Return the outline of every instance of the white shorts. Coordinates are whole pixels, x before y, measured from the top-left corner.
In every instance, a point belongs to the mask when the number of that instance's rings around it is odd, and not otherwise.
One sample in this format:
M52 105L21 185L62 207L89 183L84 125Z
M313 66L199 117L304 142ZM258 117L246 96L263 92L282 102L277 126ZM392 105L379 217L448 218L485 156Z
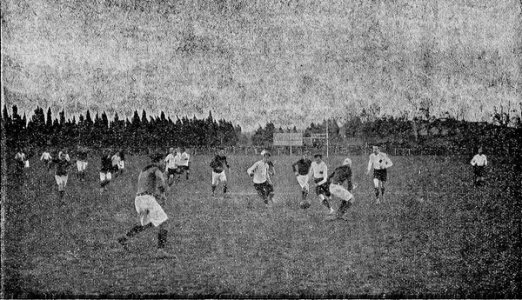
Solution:
M119 162L119 169L124 169L125 165L123 160Z
M26 167L24 168L29 168L30 165L28 160L26 160L24 166Z
M158 203L154 197L150 195L143 195L135 197L135 207L137 212L140 217L140 221L142 226L146 225L150 223L157 227L168 219L168 217L162 208Z
M66 186L65 185L67 184L68 176L69 175L65 175L59 176L60 175L55 175L55 179L57 184L60 185Z
M227 180L226 176L225 171L220 172L222 173L217 173L213 171L212 172L212 185L216 185L220 182L219 181L223 182L227 181Z
M297 175L296 177L298 182L301 187L302 188L307 190L305 191L309 191L309 176L307 175Z
M330 189L330 193L339 198L346 201L350 201L350 199L353 203L353 195L345 188L341 185L335 184L330 184L329 189Z
M88 164L88 162L86 161L82 161L78 160L77 163L77 167L78 171L85 171Z
M102 181L102 182L107 180L111 180L112 179L112 175L111 172L105 172L107 173L101 172L100 173L100 181Z

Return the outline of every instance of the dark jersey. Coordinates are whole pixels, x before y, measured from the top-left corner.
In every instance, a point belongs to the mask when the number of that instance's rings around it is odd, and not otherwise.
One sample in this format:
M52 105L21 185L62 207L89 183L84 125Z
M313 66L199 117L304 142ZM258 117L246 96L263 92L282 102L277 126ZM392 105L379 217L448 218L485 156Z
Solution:
M346 165L345 166L341 166L335 169L333 173L328 178L331 184L338 184L340 185L347 181L349 182L349 185L351 183L352 173L350 166Z
M121 162L122 161L126 160L125 159L125 155L124 151L120 151L119 154Z
M79 151L81 152L78 152L78 160L82 161L86 161L87 160L87 156L88 156L87 152L83 151Z
M112 160L110 156L103 156L101 159L101 172L111 172L113 168L112 167Z
M58 176L63 176L67 175L67 169L70 165L71 163L65 159L56 159L52 162L56 164L56 173L54 173Z
M217 173L221 173L224 169L225 165L228 169L229 167L226 156L216 155L212 161L210 165L210 166L216 174Z
M295 173L295 170L297 165L298 174L301 175L308 175L311 167L312 161L308 159L301 159L292 165L292 169Z

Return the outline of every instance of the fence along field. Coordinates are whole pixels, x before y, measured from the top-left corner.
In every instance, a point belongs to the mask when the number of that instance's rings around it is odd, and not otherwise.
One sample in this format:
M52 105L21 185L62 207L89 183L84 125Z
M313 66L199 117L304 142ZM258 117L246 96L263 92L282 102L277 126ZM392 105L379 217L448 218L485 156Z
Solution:
M347 221L325 222L326 209L316 200L308 211L297 208L300 194L290 166L299 156L273 156L277 172L275 206L268 211L256 196L246 170L259 156L229 155L230 171L229 178L230 196L211 198L210 193L210 156L195 156L192 165L192 179L179 181L169 193L165 210L169 216L169 250L179 256L177 261L154 258L155 236L143 235L132 241L129 252L124 252L114 240L138 220L133 206L138 171L149 162L146 156L128 156L125 173L113 181L105 195L98 196L99 156L89 156L87 182L79 182L71 171L65 198L67 205L60 208L53 174L46 172L42 164L34 158L20 187L13 177L13 166L9 166L5 230L5 254L6 296L57 295L147 295L172 294L188 296L207 295L401 295L446 295L456 297L471 295L520 295L520 204L512 192L511 165L492 158L487 187L479 190L471 188L471 174L467 160L437 156L415 156L393 157L395 166L390 171L387 200L379 206L374 203L370 177L364 176L368 156L353 156L355 180L360 186L354 191L356 202L346 216ZM341 163L343 156L331 156L326 160L330 170Z

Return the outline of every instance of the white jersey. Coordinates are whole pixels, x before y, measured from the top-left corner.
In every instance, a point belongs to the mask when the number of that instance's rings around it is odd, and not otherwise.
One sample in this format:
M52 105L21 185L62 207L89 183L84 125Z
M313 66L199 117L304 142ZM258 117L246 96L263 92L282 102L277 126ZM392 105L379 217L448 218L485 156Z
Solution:
M49 152L43 152L42 157L41 155L41 160L51 160L52 158Z
M166 162L166 168L169 169L174 169L178 166L176 166L177 161L176 157L178 156L171 153L169 154L168 154L165 160Z
M189 166L189 162L190 156L188 153L184 152L180 155L180 160L178 164L180 166Z
M487 159L485 155L483 154L476 154L473 158L471 162L471 165L474 166L487 166Z
M373 166L374 170L379 170L388 168L394 165L393 164L392 162L386 154L382 152L380 152L377 154L373 153L369 155L368 172L370 171Z
M25 161L26 159L26 157L24 153L22 153L18 152L15 156L15 159L21 161Z
M262 160L260 160L250 167L247 171L248 175L253 175L253 182L258 184L266 182L269 178L269 172L268 174L269 169L269 165Z
M315 161L313 161L311 165L311 173L313 174L313 178L316 179L326 178L327 176L327 166L325 162L323 161L322 160L319 164Z

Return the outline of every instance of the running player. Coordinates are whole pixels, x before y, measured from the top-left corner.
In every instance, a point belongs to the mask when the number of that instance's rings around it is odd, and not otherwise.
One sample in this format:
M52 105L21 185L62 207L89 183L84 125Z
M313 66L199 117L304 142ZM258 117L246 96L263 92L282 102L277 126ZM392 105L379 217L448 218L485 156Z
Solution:
M271 183L269 169L270 167L268 163L271 155L270 152L263 150L262 152L263 160L258 161L247 170L247 172L253 179L254 186L258 194L261 198L268 208L273 202L274 192L273 186Z
M210 166L212 169L212 180L211 184L212 188L212 196L216 195L215 194L215 190L219 182L223 182L223 193L226 194L227 190L227 179L226 174L224 168L230 169L225 153L224 149L221 148L218 153L211 162Z
M125 168L125 153L123 149L120 149L119 153L120 159L119 167L120 173L121 174Z
M50 165L52 158L51 154L46 150L42 153L42 155L40 159L45 165L47 168L48 170L50 167Z
M118 150L111 158L112 170L114 174L119 174L120 172L120 165L121 159L119 155L119 151Z
M314 160L311 165L311 174L315 183L315 189L316 193L319 197L321 199L321 203L329 210L329 214L334 214L335 212L331 206L329 201L331 196L329 189L329 184L327 181L327 168L326 164L322 159L322 154L318 153L314 155Z
M301 187L302 201L307 201L307 197L309 193L309 176L311 168L312 161L308 157L308 152L303 152L301 159L296 162L291 166L295 174L297 181Z
M88 156L87 149L83 148L84 147L79 147L78 152L78 157L76 163L77 164L78 176L79 180L84 181L85 179L85 174L86 168L88 164L87 159Z
M177 166L179 169L180 174L186 173L186 180L190 179L189 178L190 168L190 155L189 155L184 147L181 147L181 153L180 160Z
M140 218L140 224L133 227L123 236L117 240L125 249L128 249L128 241L141 232L153 227L158 227L158 244L157 246L158 256L168 258L177 258L165 250L167 242L168 231L164 223L169 219L161 205L165 205L165 192L167 187L160 163L164 154L157 152L151 156L152 163L144 168L140 173L138 179L138 187L135 200L135 208Z
M486 155L483 154L483 150L481 146L478 149L478 154L475 155L471 161L471 165L473 166L474 172L474 186L478 187L484 185L485 183L484 175L485 171L485 167L487 166L487 159Z
M330 220L340 219L354 202L354 198L351 192L354 188L353 177L352 168L351 170L352 161L347 157L343 162L342 166L336 168L332 174L327 178L330 183L329 189L331 193L335 196L341 199L341 203L338 210L336 215L331 217ZM342 186L346 181L347 187Z
M65 187L67 183L68 179L68 174L67 170L70 165L71 165L70 161L66 159L66 155L64 150L59 153L59 157L53 160L53 164L56 166L55 179L58 186L59 195L62 200L65 194Z
M22 171L25 168L29 166L26 155L23 150L22 148L19 148L15 156L15 161L17 162L17 166L18 170Z
M168 175L168 185L171 186L174 182L174 178L179 172L177 168L178 157L177 156L174 152L174 148L169 148L169 153L165 159L166 165L165 171Z
M379 193L380 189L382 199L384 200L385 184L387 180L387 168L393 166L392 162L389 158L386 153L380 151L379 146L373 146L373 153L369 157L369 161L367 170L366 174L368 175L373 167L374 170L373 175L373 179L376 198L376 202L380 204Z
M106 186L109 184L112 179L112 162L111 157L110 150L105 150L102 154L101 159L100 180L100 195L106 190Z

